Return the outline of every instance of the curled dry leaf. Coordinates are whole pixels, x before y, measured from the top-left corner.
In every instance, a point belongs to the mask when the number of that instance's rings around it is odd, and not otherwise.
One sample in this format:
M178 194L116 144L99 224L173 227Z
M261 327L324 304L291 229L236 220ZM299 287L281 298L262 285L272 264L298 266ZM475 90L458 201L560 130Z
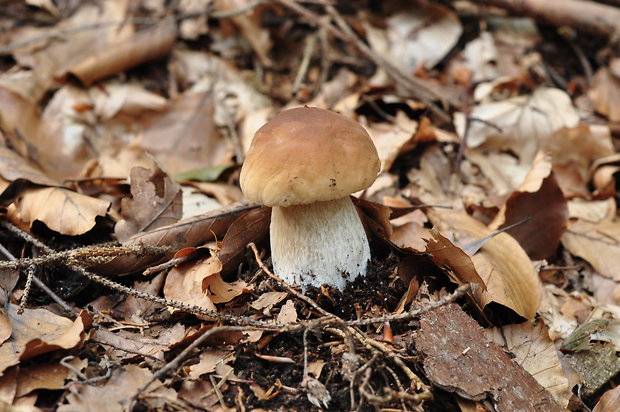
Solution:
M410 119L400 110L394 119L395 124L389 123L373 123L367 130L377 149L379 157L381 161L381 170L385 171L389 170L404 146L412 140L418 128L418 122Z
M456 283L461 284L474 283L481 286L482 290L487 287L484 281L477 272L474 264L469 256L461 249L456 246L449 240L440 234L436 227L429 231L430 237L426 239L426 251L434 262L440 267L446 269L449 277Z
M249 306L257 310L262 310L266 309L269 310L287 297L287 292L279 292L275 291L271 292L265 292Z
M505 228L517 224L513 227L505 231L516 239L532 260L541 260L554 256L568 221L568 206L563 194L552 172L550 158L539 151L530 171L517 191L513 192L506 201L493 221L488 227L493 230Z
M4 311L5 310L0 309L0 345L4 342L11 336L12 332L12 328L10 320L8 316Z
M505 346L508 351L512 352L515 356L513 360L533 376L539 384L552 394L559 406L566 408L572 394L568 384L568 380L564 375L561 362L554 344L549 337L543 322L539 320L534 323L526 322L515 325L507 325L501 328L486 330L488 339L501 346Z
M620 412L620 386L616 386L615 388L607 390L601 397L598 402L595 406L592 412Z
M600 274L616 281L620 281L620 271L618 271L618 256L620 256L620 221L603 221L596 223L589 222L581 219L570 224L562 238L562 245L573 254L582 258L588 262Z
M541 298L541 285L530 259L515 239L503 232L488 241L471 259L478 274L486 286L486 290L476 290L475 295L477 300L483 307L493 301L511 309L519 315L527 319L532 318L536 313ZM474 240L483 238L492 234L492 231L479 222L463 212L437 209L428 215L432 222L438 226L442 233L451 233L457 244L466 244Z
M110 42L101 49L67 70L80 79L86 86L102 78L122 72L130 68L152 60L161 58L168 54L176 38L177 31L174 19L168 18L162 20L153 26L134 34L130 37L118 42Z
M223 274L232 270L237 269L246 253L248 243L254 242L258 244L265 240L269 232L269 226L271 218L271 208L267 207L262 207L250 210L243 214L231 224L223 239L218 255L223 264Z
M214 304L227 302L249 290L246 283L240 280L230 283L223 281L220 275L222 268L222 262L215 256L211 256L196 263L192 262L186 263L172 269L167 276L163 291L166 298L175 300L194 305L213 311L217 310Z
M281 308L278 314L276 319L278 323L286 324L291 323L296 323L298 318L297 313L293 300L289 299Z
M115 227L115 233L120 242L124 242L135 234L175 223L182 217L182 195L180 186L156 164L153 171L140 167L132 168L130 179L131 183L131 198L125 198L121 200L121 212L124 219L118 222Z
M94 227L98 216L105 216L110 205L110 202L80 194L63 188L55 187L25 190L16 202L17 209L20 219L31 224L36 220L43 222L48 228L64 235L80 235L86 233Z
M0 373L9 367L17 364L22 360L28 359L41 354L61 349L70 349L76 347L81 341L85 323L91 322L84 311L75 321L56 315L45 309L25 309L21 315L17 314L18 306L10 305L7 313L13 328L11 337L0 345Z
M481 104L473 107L469 116L473 119L479 119L479 121L471 121L468 132L467 146L471 148L482 146L502 150L510 150L519 155L522 163L529 163L534 157L539 147L539 141L562 127L575 127L579 120L579 116L569 97L564 91L558 89L539 87L532 94L514 97L505 100ZM454 123L460 137L463 138L465 131L465 117L463 113L455 113Z

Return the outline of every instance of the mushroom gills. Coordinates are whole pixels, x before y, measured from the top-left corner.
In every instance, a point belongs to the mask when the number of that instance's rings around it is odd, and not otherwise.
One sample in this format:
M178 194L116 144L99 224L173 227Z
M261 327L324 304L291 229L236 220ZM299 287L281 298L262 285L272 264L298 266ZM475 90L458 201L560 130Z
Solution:
M273 207L270 230L272 258L274 273L287 283L301 285L303 290L309 285L319 287L324 284L343 290L348 282L360 275L365 275L368 262L370 258L370 248L364 229L352 200L347 196L345 198L308 204L283 207Z

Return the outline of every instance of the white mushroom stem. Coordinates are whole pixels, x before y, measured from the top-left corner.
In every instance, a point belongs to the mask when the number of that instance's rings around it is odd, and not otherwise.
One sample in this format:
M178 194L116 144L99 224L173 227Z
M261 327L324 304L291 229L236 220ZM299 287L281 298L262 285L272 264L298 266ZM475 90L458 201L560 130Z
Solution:
M272 259L275 274L289 284L300 284L304 290L307 285L318 287L324 284L337 287L340 291L344 289L347 281L353 280L359 275L365 275L368 262L370 258L370 249L364 229L356 210L350 198L346 198L309 204L284 207L273 207L270 230Z

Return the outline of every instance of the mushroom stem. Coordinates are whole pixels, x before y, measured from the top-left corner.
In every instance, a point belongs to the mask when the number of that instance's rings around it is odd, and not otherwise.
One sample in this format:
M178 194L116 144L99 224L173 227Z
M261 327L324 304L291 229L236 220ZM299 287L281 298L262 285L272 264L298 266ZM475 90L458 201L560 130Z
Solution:
M318 287L324 284L337 287L340 291L344 289L347 281L351 281L359 275L365 275L368 261L370 257L370 250L367 237L355 207L348 195L346 198L301 205L282 207L273 207L270 230L272 259L275 274L289 284L301 284L303 289L308 285Z

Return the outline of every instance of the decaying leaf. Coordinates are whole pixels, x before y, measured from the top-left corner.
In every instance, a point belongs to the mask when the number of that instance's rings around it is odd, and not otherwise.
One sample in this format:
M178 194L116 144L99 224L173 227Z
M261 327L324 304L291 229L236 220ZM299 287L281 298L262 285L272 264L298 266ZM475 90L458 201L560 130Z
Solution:
M620 412L620 386L616 386L616 387L605 392L601 397L599 401L595 406L592 412Z
M110 202L84 195L59 187L30 189L22 193L16 204L20 219L31 224L36 220L43 222L52 230L67 235L79 235L87 232L94 227L98 216L105 216L110 205Z
M115 227L115 233L120 242L124 242L135 234L175 223L182 217L182 193L179 185L159 167L155 164L153 171L139 167L133 168L130 176L132 197L121 199L121 209L124 219L118 222Z

